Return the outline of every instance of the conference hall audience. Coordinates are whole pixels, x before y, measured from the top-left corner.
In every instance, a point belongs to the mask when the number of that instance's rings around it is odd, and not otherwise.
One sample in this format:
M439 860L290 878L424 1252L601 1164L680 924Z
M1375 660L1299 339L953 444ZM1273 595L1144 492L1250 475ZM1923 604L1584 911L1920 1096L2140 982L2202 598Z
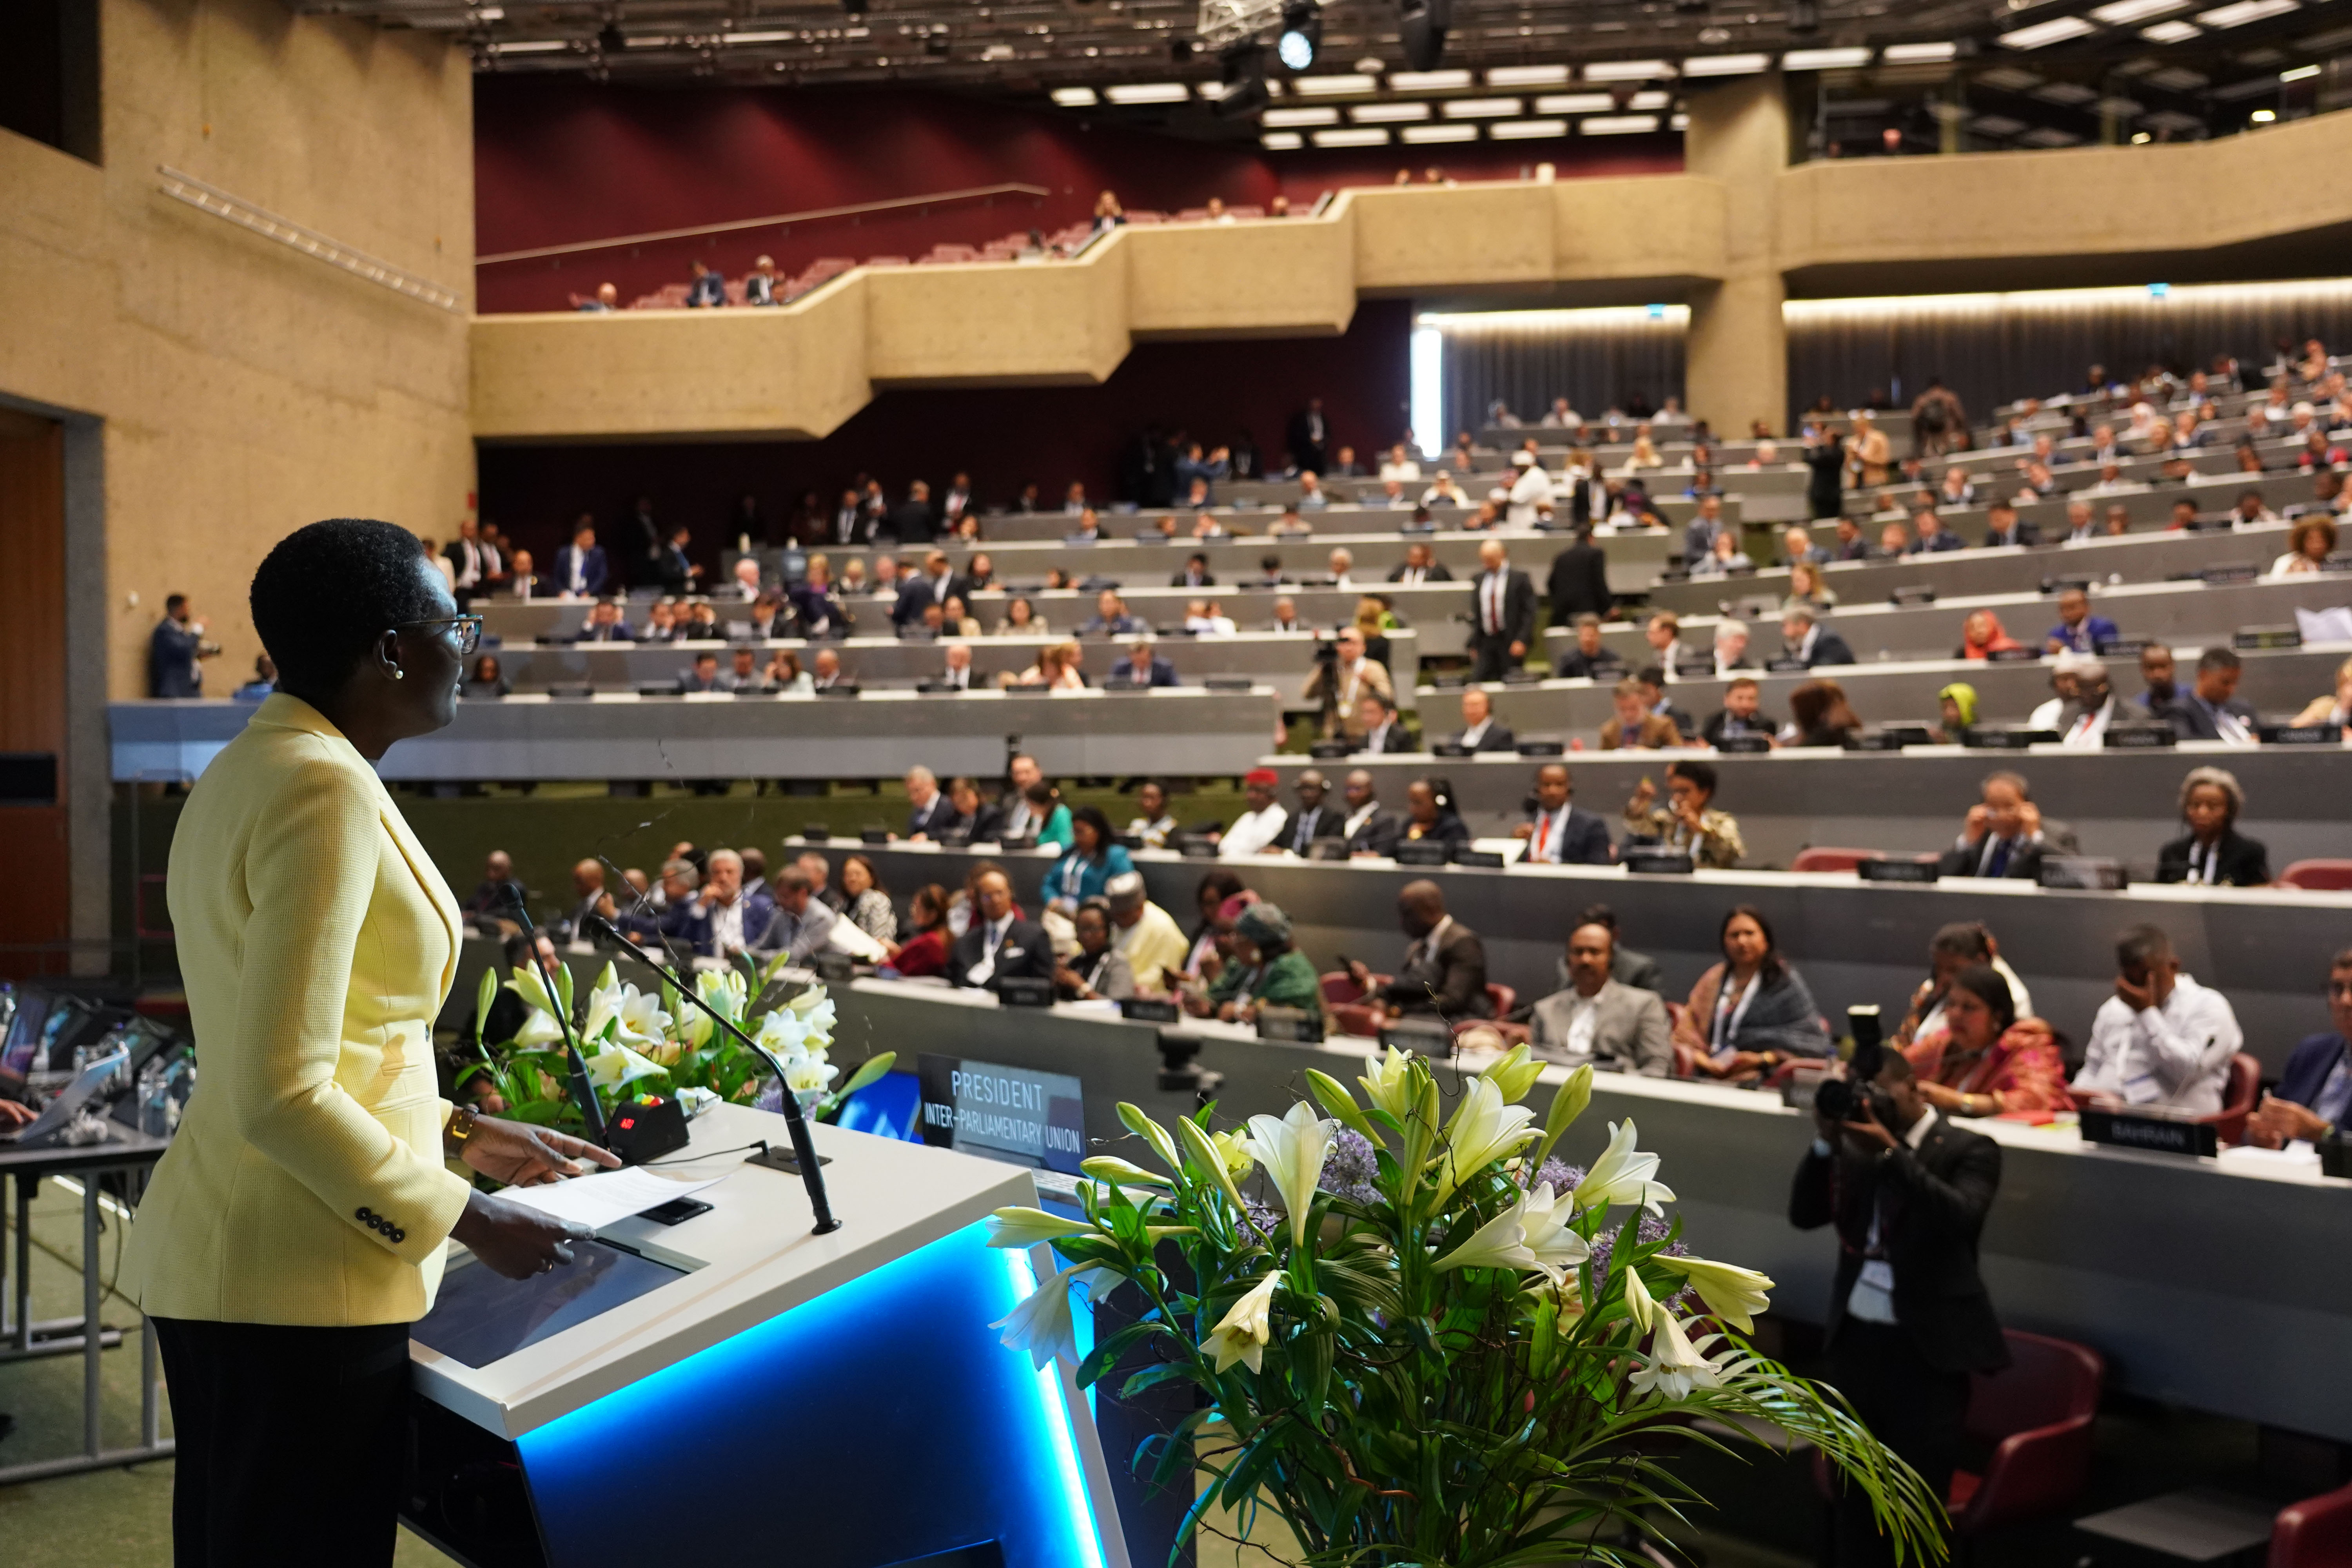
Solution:
M1280 846L1298 857L1307 857L1317 839L1338 841L1341 838L1342 814L1327 803L1328 783L1319 769L1310 767L1302 771L1292 785L1299 802L1286 828Z
M2177 697L2166 717L2182 740L2216 741L2233 745L2252 745L2259 743L2258 718L2252 707L2235 697L2242 671L2242 661L2231 648L2217 646L2205 648L2199 657L2192 688Z
M1768 746L1775 743L1779 726L1760 709L1761 687L1753 677L1742 675L1731 679L1725 689L1722 708L1701 725L1698 738L1707 746L1725 750L1727 742L1759 741Z
M1991 931L1980 922L1960 921L1940 927L1929 942L1929 973L1914 993L1905 1016L1890 1038L1893 1044L1904 1048L1933 1043L1945 1030L1944 1005L1954 975L1972 965L1988 967L1999 975L2007 988L2013 1014L2019 1017L2032 1016L2031 994L2021 979L2000 955Z
M1836 631L1821 624L1817 614L1811 607L1799 603L1783 605L1781 625L1784 645L1781 658L1810 669L1823 665L1852 665L1858 662L1851 647Z
M1399 922L1409 942L1396 974L1382 983L1362 960L1349 960L1348 971L1367 1003L1378 1015L1391 1019L1405 1016L1435 1017L1449 1021L1491 1015L1483 939L1447 913L1444 891L1434 881L1416 879L1401 889L1398 901Z
M2157 881L2209 886L2261 887L2272 881L2265 845L2239 833L2236 824L2244 808L2244 793L2234 774L2218 767L2200 766L2188 773L2180 791L2180 812L2184 833L2162 846L2158 854Z
M1137 994L1135 977L1124 954L1112 945L1110 918L1106 901L1099 895L1082 901L1071 915L1076 952L1055 965L1055 995L1061 1001L1121 1001Z
M1483 689L1474 686L1465 689L1460 701L1464 728L1451 736L1445 745L1469 753L1516 751L1517 742L1513 730L1493 720L1491 698Z
M1349 855L1388 857L1404 831L1402 819L1381 805L1373 775L1364 769L1352 770L1343 782L1343 801L1348 809L1341 821L1341 835Z
M1217 836L1219 853L1225 858L1246 857L1281 849L1289 815L1277 797L1279 776L1271 767L1252 768L1243 778L1244 800L1248 808Z
M1358 698L1354 710L1359 738L1356 752L1381 754L1410 752L1417 749L1417 743L1398 713L1392 700L1376 690L1367 690Z
M2183 972L2168 933L2155 925L2140 924L2127 929L2117 942L2115 992L2095 1015L2083 1064L2071 1087L2077 1099L2087 1096L2130 1110L2160 1110L2205 1116L2221 1111L2231 1062L2244 1040L2228 999Z
M1165 785L1158 780L1146 779L1138 784L1135 791L1137 814L1126 829L1128 835L1139 840L1146 848L1166 848L1178 828L1177 821L1168 809L1168 793Z
M1696 1072L1737 1082L1756 1082L1793 1058L1820 1059L1832 1047L1817 1005L1801 977L1779 951L1769 922L1760 910L1743 904L1727 913L1717 933L1722 960L1706 971L1692 990L1674 1036L1691 1053Z
M2352 659L2347 659L2335 673L2333 695L2316 698L2297 714L2294 721L2296 727L2325 727L2336 729L2342 734L2352 734Z
M1790 720L1780 737L1781 744L1805 748L1841 748L1862 731L1862 723L1838 682L1826 679L1805 681L1790 692Z
M1041 893L1048 907L1066 916L1087 900L1102 895L1109 879L1134 870L1128 850L1117 843L1106 814L1097 806L1088 804L1062 808L1069 814L1070 835L1066 852L1045 874Z
M2338 543L2338 529L2333 518L2323 515L2302 518L2290 531L2287 550L2274 560L2265 575L2275 579L2321 573L2326 569L2326 562Z
M951 984L959 987L994 989L1007 977L1033 978L1051 982L1055 977L1055 962L1051 940L1043 925L1023 917L1015 906L1009 879L1002 869L992 868L977 875L971 887L972 919L951 946L947 971Z
M1323 1027L1321 984L1312 963L1294 945L1291 921L1277 906L1261 900L1248 903L1231 920L1230 952L1201 995L1200 1009L1228 1022L1255 1022L1266 1008L1291 1008L1305 1015L1309 1031L1319 1035ZM1187 993L1188 1011L1196 1005Z
M1612 975L1616 936L1610 925L1584 921L1570 931L1565 953L1569 984L1535 1004L1528 1022L1530 1052L1546 1060L1573 1065L1588 1061L1641 1076L1666 1077L1675 1063L1670 1023L1662 1000L1655 993L1627 985Z
M1601 750L1678 748L1685 743L1680 729L1672 718L1654 711L1653 689L1637 678L1627 677L1617 681L1612 692L1614 714L1600 727L1598 743Z
M1320 703L1328 693L1331 700L1323 726L1323 738L1361 741L1370 727L1364 722L1362 701L1367 695L1382 699L1383 711L1391 710L1395 699L1394 680L1385 665L1370 656L1364 631L1354 624L1340 626L1331 639L1336 657L1328 663L1318 660L1301 688L1301 701Z
M853 925L887 948L897 945L898 921L894 905L871 858L861 853L851 853L843 859L840 875L840 891L845 902L840 914Z
M1946 877L2014 878L2032 881L2038 878L2042 859L2046 853L2074 854L2074 835L2064 824L2045 820L2031 798L2030 783L2019 773L2004 770L1990 773L1980 784L1980 802L1969 810L1959 837L1939 857L1939 873Z
M2057 599L2058 623L2046 634L2043 643L2044 651L2051 654L2071 651L2083 654L2097 654L2103 645L2118 639L2121 634L2114 621L2091 613L2088 591L2079 587L2068 587L2061 592Z
M1666 765L1667 799L1660 803L1655 784L1646 775L1638 783L1623 812L1629 842L1690 855L1697 865L1718 870L1734 868L1746 852L1736 818L1711 805L1720 777L1713 763L1696 759L1676 759Z
M1110 928L1110 941L1125 961L1137 994L1161 997L1182 984L1191 944L1171 915L1150 900L1142 875L1130 869L1106 880L1104 893Z

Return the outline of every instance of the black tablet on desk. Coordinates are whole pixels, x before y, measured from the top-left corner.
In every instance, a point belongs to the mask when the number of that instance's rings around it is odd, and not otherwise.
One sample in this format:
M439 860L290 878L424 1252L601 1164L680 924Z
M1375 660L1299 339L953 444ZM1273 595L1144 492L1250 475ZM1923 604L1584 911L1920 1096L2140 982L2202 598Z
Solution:
M688 1270L601 1240L572 1243L574 1262L521 1280L508 1280L467 1253L453 1253L432 1311L411 1328L412 1340L472 1368L484 1367L681 1278Z

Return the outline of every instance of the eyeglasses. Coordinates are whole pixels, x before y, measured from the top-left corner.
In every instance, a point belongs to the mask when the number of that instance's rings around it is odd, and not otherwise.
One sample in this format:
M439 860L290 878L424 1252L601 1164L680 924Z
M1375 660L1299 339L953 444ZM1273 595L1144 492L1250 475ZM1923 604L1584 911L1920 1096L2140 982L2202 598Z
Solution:
M456 630L457 653L462 658L473 655L479 646L484 616L469 614L397 624L392 629L397 631L438 631L447 628Z

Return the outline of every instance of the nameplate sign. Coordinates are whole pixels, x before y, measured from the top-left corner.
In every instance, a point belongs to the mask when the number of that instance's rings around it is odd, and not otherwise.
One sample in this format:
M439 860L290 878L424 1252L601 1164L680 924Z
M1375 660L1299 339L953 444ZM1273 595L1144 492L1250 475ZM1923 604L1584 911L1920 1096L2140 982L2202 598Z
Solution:
M1759 733L1727 734L1716 742L1716 749L1720 752L1727 754L1757 754L1769 752L1772 749L1769 737Z
M2037 661L2043 656L2039 648L2026 646L1991 649L1987 655L1988 662L2000 663Z
M1769 673L1780 674L1805 672L1809 668L1802 659L1790 657L1777 657L1769 660L1766 668Z
M2104 744L2108 749L2158 749L2173 747L2179 737L2168 724L2156 723L2111 724L2104 734Z
M1181 1021L1181 1010L1176 1003L1164 997L1131 996L1118 1000L1120 1016L1130 1021L1156 1024L1173 1024Z
M1689 875L1695 871L1695 860L1689 854L1658 849L1631 848L1623 852L1621 862L1629 873L1640 875Z
M1872 882L1935 883L1940 879L1939 866L1936 860L1891 858L1879 859L1865 859L1857 863L1855 869L1859 880Z
M1013 1163L1077 1174L1085 1151L1082 1087L1077 1078L925 1053L917 1058L921 1107L918 1123L923 1142Z
M2198 579L2209 584L2224 584L2253 582L2260 576L2261 569L2258 563L2250 562L2210 566L2198 573Z
M1256 1019L1257 1035L1260 1039L1286 1043L1320 1043L1323 1037L1318 1022L1303 1009L1267 1006L1261 1009Z
M2267 731L2263 737L2267 743L2282 745L2336 745L2341 742L2343 730L2339 726L2321 724L2317 725L2282 725Z
M1517 742L1517 751L1521 757L1552 757L1564 755L1564 744L1558 740L1542 740L1522 739Z
M1435 866L1445 865L1450 858L1447 845L1443 840L1404 840L1398 844L1393 852L1393 858L1400 865Z
M2217 1151L2217 1132L2213 1124L2086 1109L2080 1113L2081 1132L2085 1141L2101 1145L2189 1157L2212 1157Z
M2233 635L2232 643L2235 647L2245 649L2284 649L2298 648L2304 644L2299 626L2288 625L2242 627Z

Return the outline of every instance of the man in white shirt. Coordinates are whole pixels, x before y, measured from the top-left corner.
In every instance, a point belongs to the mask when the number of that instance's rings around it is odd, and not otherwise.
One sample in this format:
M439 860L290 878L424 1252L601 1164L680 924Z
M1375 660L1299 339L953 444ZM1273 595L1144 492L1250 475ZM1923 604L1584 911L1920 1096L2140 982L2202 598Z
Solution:
M1755 668L1746 656L1752 634L1747 623L1734 618L1726 618L1718 622L1714 634L1713 653L1715 673L1717 679L1731 679L1735 674Z
M950 643L943 651L943 669L937 681L946 688L957 690L971 689L971 650L967 643Z
M1441 470L1430 485L1422 494L1419 504L1423 508L1450 507L1465 507L1470 504L1468 499L1456 483L1450 473Z
M1333 586L1343 590L1352 588L1351 574L1353 563L1352 552L1343 547L1334 547L1328 559L1328 569L1333 579Z
M1418 462L1412 458L1404 444L1399 443L1392 447L1381 465L1377 476L1382 480L1413 481L1422 478L1422 470Z
M768 900L761 897L758 902L762 929L748 929L755 902L743 891L743 866L740 857L731 848L713 849L707 858L702 908L709 922L709 940L712 955L726 959L746 950L763 933Z
M1138 995L1162 996L1167 994L1169 973L1181 973L1190 945L1172 916L1149 900L1141 873L1130 871L1110 878L1104 887L1110 911L1112 946L1128 961Z
M1280 848L1289 815L1277 800L1278 775L1272 768L1256 768L1244 775L1244 795L1249 809L1224 830L1219 841L1220 855L1227 858L1247 857Z
M761 589L761 574L759 562L754 556L741 555L736 560L732 572L734 595L746 603L759 598Z
M2038 731L2060 731L2063 717L2079 696L2081 679L2091 669L2104 670L2104 666L2095 656L2070 651L2060 654L2051 664L2050 680L2054 696L2035 707L2029 715L2026 728Z
M1274 607L1274 616L1269 630L1282 634L1300 634L1309 629L1299 620L1294 599L1285 596L1276 599Z
M2102 749L2107 729L2117 715L2118 703L2112 690L2109 674L2104 664L2095 657L2085 656L2089 662L2075 677L2075 699L2062 710L2058 722L2063 743L2072 748Z
M1507 492L1507 524L1515 527L1532 527L1537 521L1538 504L1550 501L1552 490L1549 477L1538 462L1534 453L1525 450L1513 454L1512 460L1518 471Z
M2167 931L2149 924L2128 929L2117 942L2118 975L2114 994L2095 1014L2082 1070L2072 1084L2074 1091L2109 1097L2134 1110L2160 1108L2196 1116L2221 1111L2231 1059L2242 1044L2242 1032L2226 998L2183 973Z

